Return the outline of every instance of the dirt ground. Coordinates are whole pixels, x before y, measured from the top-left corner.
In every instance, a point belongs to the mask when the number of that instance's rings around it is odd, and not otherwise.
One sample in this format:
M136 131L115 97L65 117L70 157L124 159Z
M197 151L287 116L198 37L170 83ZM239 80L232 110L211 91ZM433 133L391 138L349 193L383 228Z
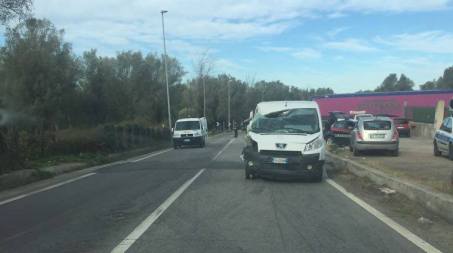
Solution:
M436 158L433 154L433 144L431 139L423 138L413 138L400 138L400 153L398 157L391 157L388 153L384 152L371 151L362 153L359 157L354 157L347 147L330 147L331 152L335 153L342 156L368 165L376 169L382 170L388 174L399 177L424 186L432 190L442 191L441 192L453 194L453 184L452 180L453 166L453 162L444 156Z

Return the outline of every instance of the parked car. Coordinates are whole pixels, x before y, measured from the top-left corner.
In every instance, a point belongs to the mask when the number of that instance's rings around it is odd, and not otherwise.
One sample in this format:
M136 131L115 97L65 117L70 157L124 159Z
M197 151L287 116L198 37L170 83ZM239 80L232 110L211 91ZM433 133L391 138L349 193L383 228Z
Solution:
M453 160L453 133L452 129L453 121L453 116L452 116L445 118L439 130L437 130L435 135L434 138L433 145L434 143L434 155L436 156L440 156L444 153L447 154L450 160Z
M334 123L331 127L329 131L328 130L325 137L326 141L334 143L334 144L342 146L349 145L350 141L350 135L354 127L355 123L351 120L345 119L347 120L339 120Z
M343 119L343 120L348 118L348 116L346 113L339 111L331 111L333 112L329 112L329 115L326 122L324 126L326 131L330 130L330 127L337 121Z
M368 114L364 113L365 114L358 114L354 115L353 121L357 122L358 120L364 118L369 118L374 116L372 114Z
M354 156L358 155L361 151L368 150L385 150L390 151L393 156L398 156L399 152L399 135L394 124L393 120L387 117L367 117L359 119L356 124L354 129L351 134L350 146L350 150L353 152Z
M320 112L317 103L312 101L275 101L271 102L261 102L256 107L255 114L248 127L246 140L247 144L243 151L243 158L245 169L245 176L247 180L257 176L280 177L288 177L292 178L307 177L315 181L322 181L323 167L325 160L325 142L323 137Z
M383 113L379 114L374 114L374 116L384 117L388 117L392 119L398 118L399 116L392 114L388 114Z
M409 137L411 136L409 121L407 118L395 118L393 119L397 130L400 136L404 136Z

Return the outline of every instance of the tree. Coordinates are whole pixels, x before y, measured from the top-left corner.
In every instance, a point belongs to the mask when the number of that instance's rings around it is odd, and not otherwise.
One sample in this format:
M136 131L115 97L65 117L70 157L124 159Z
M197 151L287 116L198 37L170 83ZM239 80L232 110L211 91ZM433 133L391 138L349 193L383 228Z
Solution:
M413 88L414 84L412 80L407 77L403 74L401 74L399 80L397 74L393 73L387 76L381 84L381 85L376 88L375 90L376 92L395 91L408 91L413 90Z
M444 70L443 76L439 77L437 80L429 81L422 85L420 85L420 89L424 90L435 89L453 89L453 66L449 67Z
M71 45L63 41L64 31L56 29L50 21L31 18L13 28L8 28L6 33L5 46L2 51L2 66L3 78L2 82L5 89L4 98L6 106L16 111L31 115L37 120L42 121L42 127L49 129L58 127L58 123L63 122L67 119L66 115L72 113L66 99L74 96L79 72L78 62L72 52Z
M25 19L29 15L31 8L32 4L32 0L0 0L0 23L4 25L5 24L12 19L16 18Z
M392 73L387 76L381 84L381 85L376 88L375 91L377 92L390 91L394 91L395 89L396 84L398 81L397 75L396 73Z
M400 77L395 86L395 90L398 91L409 91L413 90L414 82L403 74L401 74Z

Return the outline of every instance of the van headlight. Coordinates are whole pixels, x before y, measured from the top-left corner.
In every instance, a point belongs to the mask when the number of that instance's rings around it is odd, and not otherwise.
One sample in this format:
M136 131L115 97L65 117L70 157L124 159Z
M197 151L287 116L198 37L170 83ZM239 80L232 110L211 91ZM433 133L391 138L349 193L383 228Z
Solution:
M322 140L322 138L317 137L319 138L317 138L309 143L306 144L304 150L304 152L307 152L319 149L324 145L324 140Z
M195 137L199 137L202 136L200 132L194 132L193 136Z

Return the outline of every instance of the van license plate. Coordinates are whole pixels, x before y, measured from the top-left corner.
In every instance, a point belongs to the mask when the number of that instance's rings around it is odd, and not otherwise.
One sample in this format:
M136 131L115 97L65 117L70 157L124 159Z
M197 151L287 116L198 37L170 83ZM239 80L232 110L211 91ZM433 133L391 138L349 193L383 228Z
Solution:
M370 138L373 139L381 139L385 137L385 134L370 134Z
M184 142L190 142L190 139L184 139Z
M288 163L288 159L286 158L278 158L274 157L272 160L273 163L278 164L286 164Z

